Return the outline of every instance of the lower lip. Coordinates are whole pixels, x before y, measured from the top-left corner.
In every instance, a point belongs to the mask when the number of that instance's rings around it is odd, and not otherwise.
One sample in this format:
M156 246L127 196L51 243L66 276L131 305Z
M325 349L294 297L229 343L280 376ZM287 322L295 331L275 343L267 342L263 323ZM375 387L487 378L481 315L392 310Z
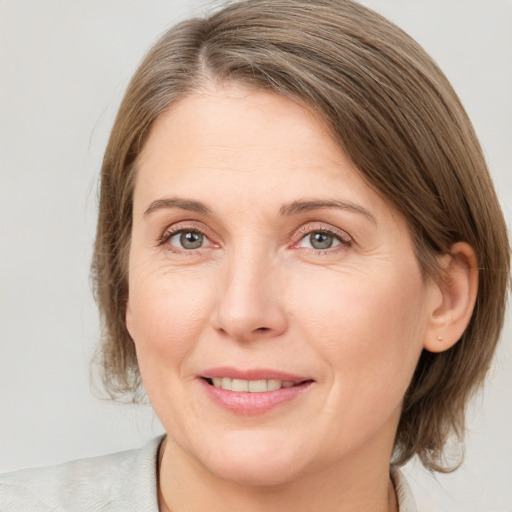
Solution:
M309 381L287 388L283 388L274 391L258 392L235 392L216 387L210 384L204 379L200 380L209 397L217 404L226 409L235 413L248 416L263 414L279 406L289 402L300 396L308 390L313 382Z

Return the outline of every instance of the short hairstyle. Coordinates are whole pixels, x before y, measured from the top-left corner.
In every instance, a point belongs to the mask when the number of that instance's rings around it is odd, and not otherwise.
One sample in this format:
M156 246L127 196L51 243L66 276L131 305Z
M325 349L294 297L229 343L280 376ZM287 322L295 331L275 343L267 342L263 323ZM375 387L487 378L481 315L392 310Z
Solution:
M149 52L131 80L112 129L102 167L98 225L92 269L95 293L102 319L102 340L99 350L105 387L113 398L128 394L136 400L142 392L135 348L126 327L125 312L128 294L128 258L132 221L132 198L138 159L153 122L172 105L211 81L237 83L283 95L311 109L329 126L333 138L356 166L365 182L403 215L410 230L418 260L426 280L439 278L436 256L449 253L454 242L465 241L475 249L479 268L479 289L473 315L463 337L450 349L441 353L422 352L413 378L405 397L395 443L394 463L403 464L416 454L430 470L448 471L442 450L450 433L462 439L466 404L473 393L483 383L502 327L509 280L509 247L505 222L475 132L455 92L440 69L416 42L385 18L351 0L248 0L232 3L207 17L187 20L170 29Z

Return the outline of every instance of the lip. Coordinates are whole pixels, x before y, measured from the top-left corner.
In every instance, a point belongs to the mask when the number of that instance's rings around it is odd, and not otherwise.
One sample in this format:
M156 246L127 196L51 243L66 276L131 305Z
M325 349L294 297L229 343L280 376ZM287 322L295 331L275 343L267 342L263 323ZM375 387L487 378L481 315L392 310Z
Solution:
M227 410L240 415L247 416L261 415L286 404L306 393L314 382L312 378L290 374L285 372L268 369L259 369L241 370L227 367L211 368L201 374L198 379L208 397L217 405ZM295 386L277 390L253 393L249 392L235 392L215 387L206 380L215 377L223 377L246 380L268 380L272 379L297 383Z

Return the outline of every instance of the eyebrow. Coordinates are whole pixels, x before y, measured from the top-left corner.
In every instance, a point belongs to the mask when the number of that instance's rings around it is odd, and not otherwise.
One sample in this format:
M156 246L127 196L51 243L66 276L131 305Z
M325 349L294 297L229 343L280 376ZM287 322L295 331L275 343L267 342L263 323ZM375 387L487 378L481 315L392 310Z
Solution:
M363 215L376 224L377 224L376 218L374 216L369 210L359 205L350 202L333 199L329 200L297 200L282 206L279 211L283 215L288 216L310 211L327 208L335 208L345 210Z
M177 208L206 215L210 215L214 212L208 207L200 202L192 200L177 198L164 198L153 201L145 211L143 216L146 216L157 210L162 209Z
M376 224L376 219L370 211L359 205L345 201L332 199L330 200L297 200L283 205L280 209L280 214L284 216L291 216L310 211L328 208L335 208L345 210L363 215ZM145 211L144 216L148 215L155 211L162 209L166 209L177 208L206 215L212 215L214 211L203 203L198 201L180 198L164 198L153 201Z

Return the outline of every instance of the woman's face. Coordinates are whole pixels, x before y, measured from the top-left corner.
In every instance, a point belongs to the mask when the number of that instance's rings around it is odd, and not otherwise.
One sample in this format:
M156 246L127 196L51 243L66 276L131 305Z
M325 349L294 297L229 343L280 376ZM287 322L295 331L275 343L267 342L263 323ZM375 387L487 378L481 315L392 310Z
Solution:
M241 482L279 483L335 465L373 464L378 457L389 463L403 395L410 381L429 328L429 316L441 299L436 285L423 280L408 230L403 218L364 183L357 171L309 111L278 95L231 85L189 95L156 121L140 159L134 194L133 228L129 264L129 298L127 324L136 346L142 377L152 405L168 433L168 442L179 456L220 477Z

